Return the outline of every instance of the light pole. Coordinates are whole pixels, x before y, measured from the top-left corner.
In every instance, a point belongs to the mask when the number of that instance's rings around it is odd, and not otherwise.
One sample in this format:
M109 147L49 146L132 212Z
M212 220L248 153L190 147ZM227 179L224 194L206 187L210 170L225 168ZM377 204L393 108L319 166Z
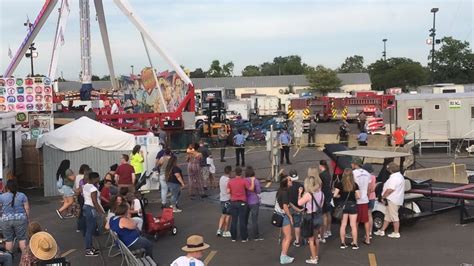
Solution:
M31 74L32 78L34 75L34 67L33 58L39 57L38 56L38 52L33 52L37 49L34 47L34 43L32 43L29 48L29 53L26 53L25 56L30 58Z
M433 12L433 26L431 30L430 28L430 32L431 32L429 36L432 37L432 41L431 60L431 83L434 84L434 67L435 51L436 35L435 20L436 14L439 10L439 8L432 8L431 11L432 14Z
M386 61L386 45L387 39L386 38L382 40L384 44L384 49L382 54L383 54L384 61Z
M129 66L131 67L131 74L134 75L134 66L133 65Z

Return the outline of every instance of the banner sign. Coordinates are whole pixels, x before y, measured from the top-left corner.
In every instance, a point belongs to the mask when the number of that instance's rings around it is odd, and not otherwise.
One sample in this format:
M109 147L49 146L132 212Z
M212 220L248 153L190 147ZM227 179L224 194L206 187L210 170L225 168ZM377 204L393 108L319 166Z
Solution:
M0 112L21 112L44 111L51 111L53 107L53 93L51 80L49 78L37 77L33 77L31 78L0 78Z

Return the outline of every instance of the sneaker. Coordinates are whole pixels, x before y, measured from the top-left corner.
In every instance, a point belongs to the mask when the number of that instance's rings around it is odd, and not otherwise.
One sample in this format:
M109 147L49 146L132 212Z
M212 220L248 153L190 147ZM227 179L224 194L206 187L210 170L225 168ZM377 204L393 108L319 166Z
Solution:
M296 239L293 243L293 246L298 247L302 246L301 245L301 243L300 242L296 242Z
M226 231L222 233L222 237L228 238L231 237L231 233L228 231Z
M77 228L76 233L80 233L82 231L78 229Z
M323 243L324 245L326 243L326 239L319 237L318 238L319 242Z
M242 243L244 243L248 242L248 239L245 239L241 240Z
M346 249L348 247L345 243L341 243L340 245L340 249Z
M359 248L359 246L355 243L351 243L351 246L353 250L358 250Z
M331 237L332 236L332 232L330 231L326 231L325 234L325 238Z
M318 259L316 258L309 258L311 259L307 259L305 262L308 264L318 264Z
M222 232L219 228L216 233L216 235L220 237L221 235L222 237Z
M58 209L57 211L56 209L56 212L60 219L64 219L64 218Z
M374 232L374 235L381 236L385 236L385 232L381 230L377 230L379 231Z
M94 253L100 254L100 250L99 249L95 249L93 246L91 249Z
M262 241L265 239L261 237L258 237L253 240L255 241Z
M236 240L234 239L230 240L233 242L236 242Z
M92 249L87 249L85 253L85 256L88 257L95 257L99 255L100 254Z
M388 237L393 238L400 238L401 237L400 233L398 233L392 232L392 233L387 235Z
M289 264L293 262L294 260L295 259L286 255L281 255L280 258L280 264Z
M178 213L182 212L182 210L175 207L173 209L173 213Z
M75 218L75 216L71 214L66 214L68 215L63 216L63 219L70 219Z

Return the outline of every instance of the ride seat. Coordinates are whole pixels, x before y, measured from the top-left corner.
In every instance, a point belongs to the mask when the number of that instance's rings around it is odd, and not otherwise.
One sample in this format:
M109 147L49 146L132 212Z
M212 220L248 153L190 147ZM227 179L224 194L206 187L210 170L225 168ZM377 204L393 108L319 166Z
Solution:
M412 189L410 180L409 179L405 179L405 187L404 185L405 191L404 200L405 202L409 201L413 201L424 197L424 195L423 194L415 193L410 193L409 191Z

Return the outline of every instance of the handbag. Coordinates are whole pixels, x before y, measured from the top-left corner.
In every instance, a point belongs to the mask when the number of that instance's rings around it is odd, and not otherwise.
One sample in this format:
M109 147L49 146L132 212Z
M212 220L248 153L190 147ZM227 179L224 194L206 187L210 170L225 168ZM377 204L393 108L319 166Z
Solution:
M63 186L63 179L64 178L60 177L59 178L57 181L56 186L57 184L57 189L60 190Z
M345 209L348 199L349 196L351 192L349 192L343 204L339 204L335 209L333 215L335 218L340 220L342 218L344 209Z
M271 224L274 226L278 227L282 227L284 218L284 216L281 212L282 210L279 205L277 200L276 199L274 210L274 212L271 219Z
M317 208L317 210L312 212L311 214L307 213L303 214L301 228L301 236L305 238L308 238L314 236L314 229L320 225L314 224L315 215L320 216L322 219L321 212L322 214L321 207L317 202L314 197L312 193L310 193L313 203L314 204L315 204Z

